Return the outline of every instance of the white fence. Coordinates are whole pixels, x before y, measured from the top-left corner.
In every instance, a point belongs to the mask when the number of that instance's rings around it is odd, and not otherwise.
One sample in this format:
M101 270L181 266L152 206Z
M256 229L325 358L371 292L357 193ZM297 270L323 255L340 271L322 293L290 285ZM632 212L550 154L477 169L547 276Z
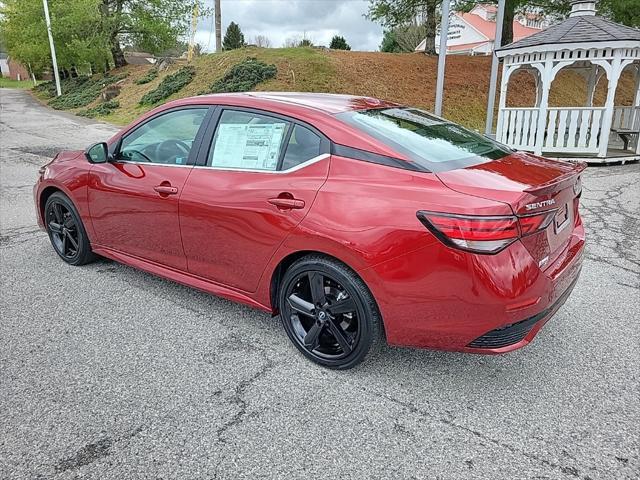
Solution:
M579 107L565 108L549 107L547 111L546 126L544 136L542 140L542 150L546 152L561 152L597 154L599 145L599 136L604 107ZM498 128L498 140L517 149L534 151L536 145L539 109L535 108L503 108Z

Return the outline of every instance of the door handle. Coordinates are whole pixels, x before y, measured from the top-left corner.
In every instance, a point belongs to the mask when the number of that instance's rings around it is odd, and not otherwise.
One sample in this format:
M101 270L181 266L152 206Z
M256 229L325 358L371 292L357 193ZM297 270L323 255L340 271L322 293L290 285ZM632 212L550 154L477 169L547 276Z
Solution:
M178 188L176 187L171 186L171 185L162 184L154 187L155 191L162 195L174 195L178 193Z
M273 205L280 209L286 210L295 209L302 209L306 206L304 200L297 199L293 198L285 198L280 197L276 198L272 198L268 199L268 203Z

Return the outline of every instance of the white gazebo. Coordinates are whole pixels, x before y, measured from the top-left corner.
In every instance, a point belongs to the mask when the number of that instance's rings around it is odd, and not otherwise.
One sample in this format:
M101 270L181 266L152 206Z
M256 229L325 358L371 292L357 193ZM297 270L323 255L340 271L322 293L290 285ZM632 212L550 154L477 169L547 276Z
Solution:
M496 52L503 62L496 139L517 149L553 157L573 157L592 162L630 161L640 159L640 30L624 26L596 16L594 0L574 0L569 18L538 33L503 47ZM549 92L554 78L562 68L570 68L581 75L587 83L587 97L583 107L549 107ZM506 107L507 92L510 76L519 69L530 71L536 80L536 105L530 108ZM635 78L633 104L629 106L615 106L615 93L621 75L624 69L632 72ZM594 91L603 76L608 82L605 106L593 107Z

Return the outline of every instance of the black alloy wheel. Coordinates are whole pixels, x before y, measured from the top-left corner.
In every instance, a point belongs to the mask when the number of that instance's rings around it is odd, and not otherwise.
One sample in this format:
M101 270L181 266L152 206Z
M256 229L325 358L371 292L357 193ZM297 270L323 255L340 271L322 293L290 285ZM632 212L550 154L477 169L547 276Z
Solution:
M373 346L379 343L382 331L380 318L377 307L369 291L360 278L352 271L340 263L325 257L312 256L303 258L292 265L285 274L280 292L280 310L284 327L289 337L300 351L313 361L329 368L344 369L353 367L362 361Z
M57 254L66 262L72 265L82 265L92 261L95 257L91 251L84 227L75 208L69 199L60 192L56 192L49 197L45 205L44 212L44 221L53 247Z

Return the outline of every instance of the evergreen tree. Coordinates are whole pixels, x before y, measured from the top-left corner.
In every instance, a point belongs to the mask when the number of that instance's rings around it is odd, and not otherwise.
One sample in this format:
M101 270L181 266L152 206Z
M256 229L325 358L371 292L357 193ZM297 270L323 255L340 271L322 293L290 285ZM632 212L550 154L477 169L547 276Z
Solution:
M336 35L331 40L329 48L332 49L347 50L351 50L351 48L346 41L344 37Z
M223 41L223 50L231 50L241 48L245 46L244 36L238 24L231 22L228 27L225 33Z

